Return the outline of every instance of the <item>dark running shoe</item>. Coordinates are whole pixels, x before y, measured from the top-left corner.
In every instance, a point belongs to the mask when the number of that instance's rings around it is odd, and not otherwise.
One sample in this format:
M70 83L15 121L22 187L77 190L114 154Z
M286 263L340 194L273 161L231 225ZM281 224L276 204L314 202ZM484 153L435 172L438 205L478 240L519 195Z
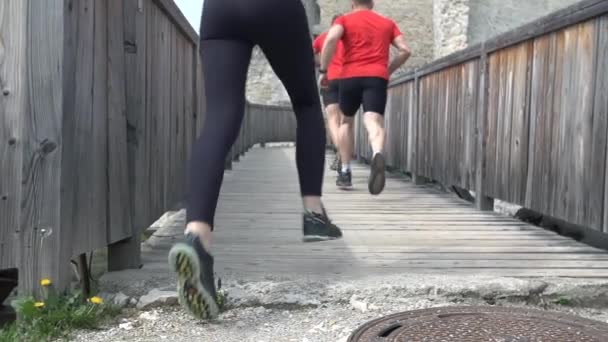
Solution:
M373 195L379 195L384 189L386 180L385 169L385 165L386 165L384 156L380 152L374 155L371 165L371 169L369 178L368 182L368 186L369 192Z
M217 293L215 287L213 265L214 261L213 257L204 249L198 236L191 234L186 234L186 243L179 243L173 246L169 254L169 262L171 266L177 274L178 280L178 292L180 304L182 305L196 317L200 319L213 319L217 317L219 313L219 309L217 301Z
M303 215L303 242L312 242L334 240L342 237L342 233L340 229L330 221L325 211L321 214L310 212L305 212Z
M336 154L333 161L330 166L330 169L334 171L336 171L340 170L341 166L340 160L337 154Z
M336 184L339 188L344 189L348 189L352 187L352 175L351 171L346 171L348 172L339 172L337 178Z

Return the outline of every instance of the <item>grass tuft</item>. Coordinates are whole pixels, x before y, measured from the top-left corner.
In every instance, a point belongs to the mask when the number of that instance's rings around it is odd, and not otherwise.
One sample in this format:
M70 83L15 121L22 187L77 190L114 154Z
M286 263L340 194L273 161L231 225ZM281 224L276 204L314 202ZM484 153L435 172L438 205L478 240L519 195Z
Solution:
M97 329L105 319L116 316L120 313L120 308L113 305L102 303L98 301L88 301L79 293L67 296L61 296L49 294L44 302L36 301L33 297L21 298L13 302L13 306L18 314L19 318L17 322L0 329L0 342L27 341L37 342L42 341L49 341L59 339L67 339L72 332L79 329Z

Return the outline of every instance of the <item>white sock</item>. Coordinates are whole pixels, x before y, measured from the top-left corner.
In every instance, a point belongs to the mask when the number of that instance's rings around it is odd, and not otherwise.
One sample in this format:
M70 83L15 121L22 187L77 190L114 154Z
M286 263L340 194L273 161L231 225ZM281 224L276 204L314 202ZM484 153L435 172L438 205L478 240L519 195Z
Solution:
M351 171L351 167L350 163L346 163L348 164L343 164L342 167L342 172L344 173L349 172Z

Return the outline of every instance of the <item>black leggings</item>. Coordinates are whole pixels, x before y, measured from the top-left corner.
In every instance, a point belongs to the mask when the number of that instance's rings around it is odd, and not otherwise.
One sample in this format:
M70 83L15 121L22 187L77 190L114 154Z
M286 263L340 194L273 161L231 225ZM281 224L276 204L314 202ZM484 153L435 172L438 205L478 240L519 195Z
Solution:
M206 121L201 135L196 142L191 157L187 214L187 222L199 221L214 225L214 216L223 176L225 159L240 130L245 108L245 88L248 68L254 46L259 45L277 75L284 85L290 97L297 121L296 158L302 196L321 196L324 167L325 130L314 70L314 58L306 14L300 0L205 0L201 23L201 42L200 46L204 76L206 103Z

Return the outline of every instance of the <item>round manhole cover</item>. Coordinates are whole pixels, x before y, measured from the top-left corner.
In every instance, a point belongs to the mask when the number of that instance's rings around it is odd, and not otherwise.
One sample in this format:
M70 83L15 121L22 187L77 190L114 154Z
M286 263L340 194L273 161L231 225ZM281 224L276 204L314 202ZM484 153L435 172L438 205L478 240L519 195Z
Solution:
M347 342L509 342L608 342L608 324L600 322L552 312L514 308L492 307L445 307L405 312L385 317L366 323L351 335Z

